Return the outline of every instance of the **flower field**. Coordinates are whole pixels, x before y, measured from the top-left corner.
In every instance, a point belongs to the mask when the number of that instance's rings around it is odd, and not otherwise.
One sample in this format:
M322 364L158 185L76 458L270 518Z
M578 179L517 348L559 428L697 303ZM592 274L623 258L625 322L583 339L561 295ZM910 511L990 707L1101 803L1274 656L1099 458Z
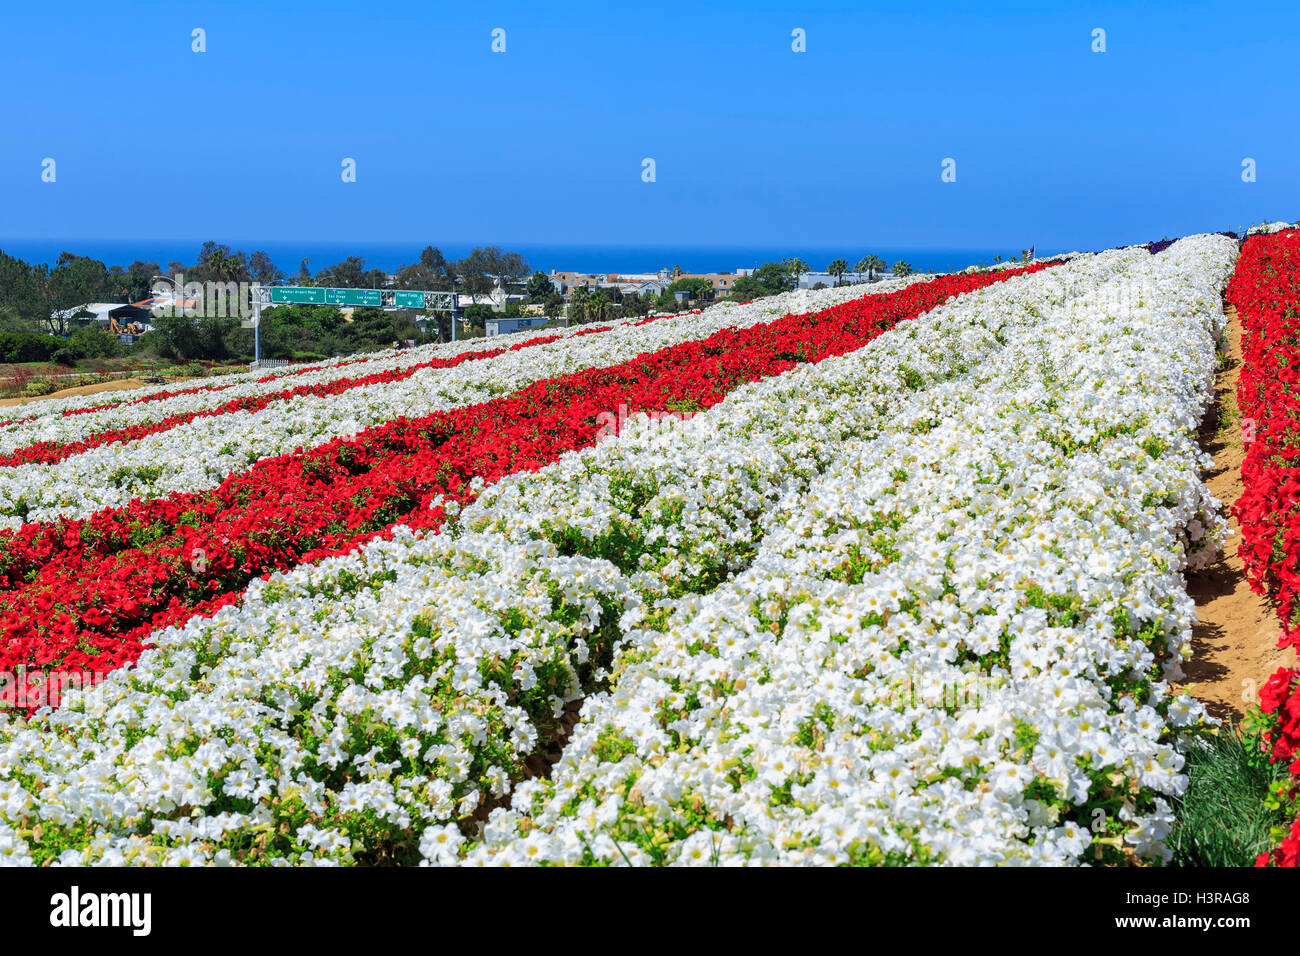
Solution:
M1300 449L1300 399L1296 387L1300 379L1300 230L1290 229L1253 237L1245 243L1239 265L1226 294L1243 319L1243 361L1237 401L1253 432L1242 467L1244 491L1235 508L1242 530L1241 555L1252 586L1275 604L1282 629L1278 646L1300 648ZM1293 777L1300 781L1300 668L1279 668L1259 693L1268 728L1265 734L1275 762L1287 764ZM1259 864L1300 865L1300 823L1299 819L1271 857L1262 856Z
M1295 233L1278 233L1246 244L1217 234L983 272L800 293L595 329L422 348L196 388L51 403L37 416L0 425L0 672L22 675L0 692L0 861L16 864L1075 864L1165 861L1186 736L1205 719L1199 703L1172 690L1196 614L1182 579L1222 547L1224 522L1198 474L1206 459L1197 442L1225 323L1219 296L1232 274L1243 316L1252 308L1252 251L1276 243L1295 263Z

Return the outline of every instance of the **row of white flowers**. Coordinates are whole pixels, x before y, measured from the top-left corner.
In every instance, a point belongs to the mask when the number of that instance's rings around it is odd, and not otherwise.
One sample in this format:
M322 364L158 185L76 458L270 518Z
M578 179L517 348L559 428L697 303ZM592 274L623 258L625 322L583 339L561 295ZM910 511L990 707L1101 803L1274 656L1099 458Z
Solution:
M1119 251L989 287L908 323L855 354L742 388L714 409L669 428L633 428L535 474L516 476L488 490L442 535L401 534L394 540L252 585L241 606L163 633L137 664L31 722L0 723L0 852L15 862L308 862L434 858L466 834L451 825L510 797L511 785L558 741L562 707L608 682L616 644L670 618L676 601L698 600L749 565L774 515L787 514L854 441L869 439L916 399L914 389L943 382L998 349L1005 330L1028 326L1131 263L1137 255Z
M261 459L323 444L401 416L416 417L509 394L538 380L590 368L606 366L729 327L743 328L792 313L820 310L862 294L851 287L813 291L801 290L745 304L721 303L700 314L665 317L641 326L628 322L602 332L579 336L573 328L559 341L445 369L425 368L402 380L358 387L330 396L300 396L254 412L237 412L199 419L135 441L100 446L56 463L0 468L0 526L16 527L24 521L85 517L104 507L126 505L131 499L207 489ZM177 410L212 406L211 392L124 408L121 415L153 416L162 404ZM42 441L60 433L62 440L96 431L94 427L82 431L84 415L52 420ZM385 361L392 368L428 359L418 349ZM924 277L916 276L879 283L872 291L892 291Z
M273 375L266 372L236 374L200 382L178 382L127 392L105 393L55 400L24 407L23 413L36 412L0 429L0 454L41 442L73 442L98 432L160 422L171 417L213 409L231 401L296 388L403 369L436 358L453 358L462 353L485 350L511 344L510 340L477 338L464 343L450 343L399 350L384 350L365 357L349 357ZM139 400L161 392L182 393L151 401ZM98 409L69 416L65 412L91 408Z
M1271 223L1263 223L1250 227L1247 231L1247 235L1266 234L1270 234L1292 228L1295 228L1297 224L1283 221L1276 221Z
M1160 860L1172 816L1168 799L1186 787L1174 734L1204 717L1199 703L1169 694L1195 614L1179 571L1205 561L1223 532L1216 503L1197 476L1206 461L1194 433L1210 393L1223 318L1218 298L1237 254L1231 239L1200 237L1180 241L1160 256L1128 263L1131 294L1085 296L1030 323L1012 321L1007 345L961 377L920 394L876 439L862 440L775 520L750 568L709 595L677 601L664 625L629 633L618 648L612 688L585 700L582 721L550 780L522 784L510 807L495 809L468 859L481 863L541 861L1058 864L1122 858L1124 850ZM445 826L427 832L423 849L433 862L456 859L461 834Z
M465 354L495 350L542 336L581 337L594 326L576 325L568 328L536 329L516 335L474 338L397 350L387 349L363 355L344 356L305 366L230 374L205 382L175 382L123 392L104 393L49 400L21 408L23 415L0 429L0 454L40 442L71 442L102 431L158 422L171 417L212 409L233 400L378 373L398 371L435 359L451 359ZM911 278L871 287L882 292L916 280ZM611 327L631 326L644 320L635 317L604 324ZM163 392L179 394L146 402L140 400ZM655 320L689 318L684 316L661 316ZM67 417L67 412L97 408Z

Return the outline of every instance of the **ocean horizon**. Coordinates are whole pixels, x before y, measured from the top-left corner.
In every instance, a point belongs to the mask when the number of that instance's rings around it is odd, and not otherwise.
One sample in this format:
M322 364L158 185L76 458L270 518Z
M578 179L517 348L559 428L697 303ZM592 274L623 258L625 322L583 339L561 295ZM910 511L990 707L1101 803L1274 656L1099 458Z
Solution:
M1020 257L1022 247L948 248L863 247L775 246L723 246L596 244L554 244L493 242L450 243L305 240L219 240L234 250L266 252L288 279L297 275L304 257L312 274L355 254L364 257L367 268L380 268L390 272L417 261L424 246L434 244L449 260L464 257L476 246L495 245L524 256L532 270L595 273L649 273L679 265L688 273L731 272L798 255L815 271L823 271L833 259L844 258L851 268L863 255L876 254L891 264L902 258L918 271L956 271L969 266ZM0 250L25 262L53 264L64 251L103 261L107 265L129 266L133 261L156 262L165 270L172 261L194 264L204 240L170 239L90 239L0 238ZM1036 255L1043 256L1074 250L1036 249Z

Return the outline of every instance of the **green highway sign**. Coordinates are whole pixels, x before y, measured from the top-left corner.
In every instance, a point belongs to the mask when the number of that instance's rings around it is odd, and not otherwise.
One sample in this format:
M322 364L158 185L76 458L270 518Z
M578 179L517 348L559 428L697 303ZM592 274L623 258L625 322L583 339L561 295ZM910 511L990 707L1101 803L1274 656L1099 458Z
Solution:
M348 306L380 307L382 296L380 290L364 289L343 289L329 288L324 290L326 296L325 300L328 304Z
M281 287L277 286L271 288L271 303L276 304L327 304L326 294L328 290L323 288L303 287Z
M403 291L385 291L373 289L318 287L270 286L269 304L325 304L337 306L420 309L429 308L444 311L452 310L455 306L455 296L448 292ZM260 292L264 295L269 287L262 287ZM266 305L267 300L262 297L261 302Z

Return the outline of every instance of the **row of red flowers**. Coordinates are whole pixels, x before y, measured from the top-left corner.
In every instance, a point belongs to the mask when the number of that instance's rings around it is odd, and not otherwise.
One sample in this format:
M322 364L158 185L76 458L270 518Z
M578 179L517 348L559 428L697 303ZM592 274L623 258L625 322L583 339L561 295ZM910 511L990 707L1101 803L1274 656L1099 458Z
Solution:
M1237 309L1243 329L1243 359L1238 388L1238 405L1248 426L1246 452L1242 467L1243 493L1233 508L1241 529L1242 541L1239 549L1251 587L1274 602L1283 627L1278 646L1297 647L1300 630L1300 427L1300 229L1253 237L1246 242L1225 296ZM1266 721L1265 740L1274 762L1287 763L1294 778L1300 784L1300 670L1283 667L1274 673L1260 693L1260 705ZM1300 865L1300 818L1272 854L1261 854L1257 865Z
M401 381L424 369L452 368L466 362L492 358L508 352L557 341L560 335L548 335L534 338L507 347L461 353L450 358L435 358L399 369L296 387L234 399L213 407L117 429L107 429L71 442L38 442L0 455L0 467L13 467L28 464L51 464L106 444L133 441L183 425L198 419L218 416L240 411L257 412L276 402L287 401L304 396L322 397L339 394L359 387Z
M247 379L242 381L200 385L177 389L165 389L138 397L128 397L95 405L63 410L59 417L70 417L119 407L156 402L180 396L205 392L219 392L247 383ZM325 367L319 363L310 363L287 371L283 370L252 380L260 384L282 381L320 370ZM335 363L332 367L337 368L376 360L380 355L368 355ZM37 420L41 415L32 415L22 418L0 421L0 428Z
M189 394L222 391L245 383L237 382L194 386L186 388L154 392L144 396L62 411L61 417L75 416L122 406L149 403ZM319 363L312 363L287 371L279 371L254 380L261 384L287 380L291 378L318 371L326 367ZM372 354L335 363L329 367L338 368L375 361L384 355ZM581 336L609 330L611 326L583 328L574 335ZM631 324L639 326L664 318L666 314L654 314ZM30 417L0 422L1 427L33 420L39 416ZM700 310L694 310L676 315L698 314Z
M948 298L1042 266L998 273L948 276L806 315L792 315L744 330L729 329L615 365L542 380L513 395L412 420L399 419L308 451L263 460L210 492L176 495L100 512L89 519L34 523L0 536L0 670L26 669L34 683L43 669L103 670L135 660L150 632L237 601L243 588L257 576L353 549L398 524L437 529L445 518L438 496L464 504L473 499L472 479L491 483L515 471L540 469L566 452L590 446L607 430L602 422L612 408L624 407L630 412L712 407L737 386L856 349L898 322L939 305Z

